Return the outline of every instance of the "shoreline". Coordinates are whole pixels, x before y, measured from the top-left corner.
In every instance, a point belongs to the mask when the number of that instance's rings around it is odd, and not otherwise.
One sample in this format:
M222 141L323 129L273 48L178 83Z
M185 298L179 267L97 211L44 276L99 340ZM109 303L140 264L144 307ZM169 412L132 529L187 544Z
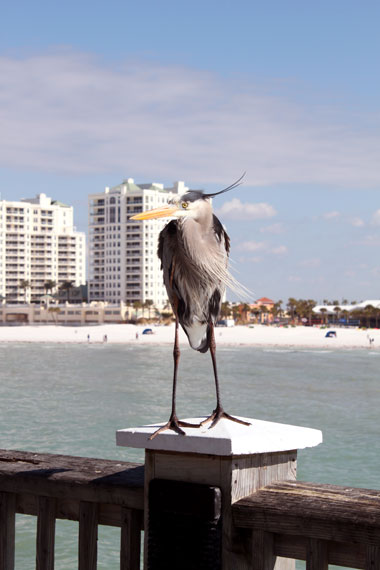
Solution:
M336 327L331 327L327 329L300 326L285 328L259 325L249 326L238 325L234 327L216 327L215 334L217 347L261 347L289 349L293 348L340 349L369 349L373 351L380 351L380 329L348 329ZM62 325L26 325L0 326L0 344L19 343L99 344L149 345L172 345L174 341L174 324L167 326L120 324L109 324L84 326ZM181 328L179 339L182 346L188 345L187 337ZM327 330L336 330L337 337L325 338ZM154 334L146 335L141 334L145 328L151 328ZM371 347L369 338L373 339Z

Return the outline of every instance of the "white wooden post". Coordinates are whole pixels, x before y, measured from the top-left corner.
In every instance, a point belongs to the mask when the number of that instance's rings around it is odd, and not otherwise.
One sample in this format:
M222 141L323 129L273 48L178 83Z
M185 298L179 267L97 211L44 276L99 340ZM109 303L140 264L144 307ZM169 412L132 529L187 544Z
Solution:
M222 570L249 570L250 566L246 552L252 548L248 537L232 527L231 504L276 480L296 480L297 449L315 446L322 442L322 433L318 430L251 419L249 427L224 419L211 429L207 425L201 428L185 428L186 436L179 435L170 430L163 432L151 441L148 437L162 424L119 430L116 435L118 445L145 449L145 529L148 529L148 484L154 478L213 485L221 488L222 494L223 537L222 542ZM281 570L294 568L294 561L279 559L275 566L276 570ZM185 420L191 423L198 423L203 417ZM145 543L145 561L147 554L147 547Z

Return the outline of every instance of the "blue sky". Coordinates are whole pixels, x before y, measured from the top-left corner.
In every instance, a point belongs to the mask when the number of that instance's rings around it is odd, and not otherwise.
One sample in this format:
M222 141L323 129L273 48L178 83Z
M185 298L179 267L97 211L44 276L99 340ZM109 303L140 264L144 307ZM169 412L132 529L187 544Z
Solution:
M256 295L285 300L291 297L361 300L380 297L379 283L380 271L380 135L379 40L380 3L373 1L257 1L129 2L21 1L4 5L0 27L0 189L3 199L18 199L42 192L74 205L77 229L87 230L87 195L132 176L137 182L158 181L169 185L175 180L184 180L190 187L217 191L247 172L244 186L215 200L213 205L231 235L233 266L239 279Z

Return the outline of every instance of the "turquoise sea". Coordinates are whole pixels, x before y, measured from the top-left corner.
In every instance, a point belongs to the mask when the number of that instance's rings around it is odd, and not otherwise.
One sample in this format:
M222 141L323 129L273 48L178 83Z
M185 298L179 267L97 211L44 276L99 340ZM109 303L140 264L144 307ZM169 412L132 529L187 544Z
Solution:
M0 448L139 461L143 461L142 451L115 447L115 433L117 429L166 420L170 410L172 367L172 352L169 346L150 346L99 344L59 345L58 344L0 344ZM322 350L222 347L217 350L223 403L226 410L236 415L317 428L323 431L324 443L316 448L299 452L298 479L327 483L380 489L380 352L373 350ZM215 402L211 362L208 354L202 355L187 348L182 351L178 393L178 411L181 418L204 415L212 410ZM32 570L35 566L35 538L36 520L32 517L17 515L16 570ZM57 521L56 570L70 570L76 568L77 542L77 524L66 521ZM117 529L101 527L99 535L99 570L118 569L119 533Z

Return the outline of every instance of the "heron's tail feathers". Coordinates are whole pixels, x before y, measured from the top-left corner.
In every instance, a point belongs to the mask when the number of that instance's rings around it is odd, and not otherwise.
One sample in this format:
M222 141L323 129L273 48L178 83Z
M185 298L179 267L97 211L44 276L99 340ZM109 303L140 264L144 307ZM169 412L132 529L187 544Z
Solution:
M237 295L240 300L251 300L253 293L236 279L228 270L223 280L223 284L234 293Z
M225 276L223 280L224 285L234 293L235 293L238 298L242 301L250 301L254 295L254 293L237 280L231 272L227 270Z

